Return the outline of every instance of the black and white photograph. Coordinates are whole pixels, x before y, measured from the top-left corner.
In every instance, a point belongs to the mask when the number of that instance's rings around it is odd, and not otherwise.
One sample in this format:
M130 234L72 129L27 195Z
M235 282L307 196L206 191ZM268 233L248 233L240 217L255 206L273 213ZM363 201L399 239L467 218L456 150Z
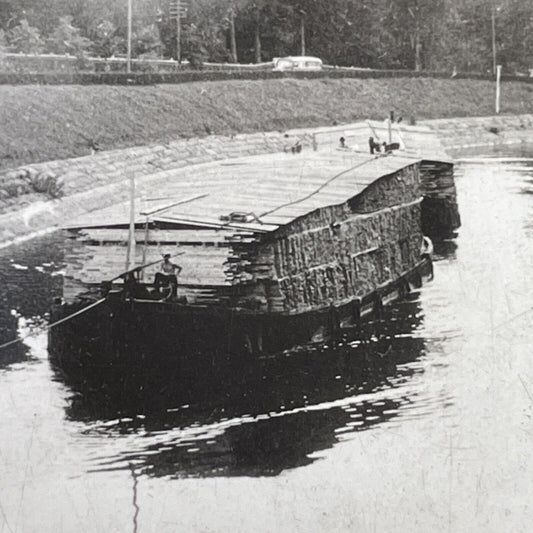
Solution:
M0 0L0 533L530 533L533 528L533 2L523 0Z

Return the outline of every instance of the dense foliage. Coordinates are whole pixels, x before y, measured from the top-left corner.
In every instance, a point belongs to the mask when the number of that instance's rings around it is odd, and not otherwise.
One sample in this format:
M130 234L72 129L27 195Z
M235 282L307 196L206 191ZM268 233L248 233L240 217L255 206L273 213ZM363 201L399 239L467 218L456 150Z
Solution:
M325 62L336 65L382 68L398 68L487 72L493 69L494 49L497 63L502 64L506 72L524 72L533 67L533 1L525 0L180 0L186 8L180 27L182 56L199 65L202 61L258 62L271 60L275 56L304 54L320 56ZM104 57L126 54L127 0L0 0L0 49L30 53L55 52L77 55L88 53ZM134 57L176 57L176 19L172 17L171 0L133 0L133 26L132 49Z

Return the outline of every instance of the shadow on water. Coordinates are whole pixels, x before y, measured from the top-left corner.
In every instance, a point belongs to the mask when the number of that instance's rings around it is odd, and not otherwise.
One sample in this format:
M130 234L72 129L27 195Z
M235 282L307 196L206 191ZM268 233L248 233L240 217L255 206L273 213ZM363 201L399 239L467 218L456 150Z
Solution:
M403 406L413 401L400 389L419 369L410 364L424 355L424 341L415 331L422 321L419 305L414 294L411 299L395 304L381 321L367 324L363 328L347 330L344 341L335 346L311 345L273 356L265 356L258 359L240 359L204 370L186 390L168 372L155 376L125 375L120 382L106 383L103 374L99 385L57 376L68 384L73 392L67 411L69 419L86 422L86 435L117 438L138 437L121 452L101 460L96 470L129 468L134 463L137 470L149 475L188 477L202 476L275 475L286 469L305 465L314 461L313 453L330 448L347 433L363 430L393 418Z
M21 317L30 319L30 322L41 322L40 318L32 321L33 317L46 317L49 310L51 298L62 293L62 281L60 271L63 265L64 251L64 238L57 233L0 250L0 344L17 338L19 321ZM27 350L21 342L0 350L0 368L4 368L13 363L32 359Z

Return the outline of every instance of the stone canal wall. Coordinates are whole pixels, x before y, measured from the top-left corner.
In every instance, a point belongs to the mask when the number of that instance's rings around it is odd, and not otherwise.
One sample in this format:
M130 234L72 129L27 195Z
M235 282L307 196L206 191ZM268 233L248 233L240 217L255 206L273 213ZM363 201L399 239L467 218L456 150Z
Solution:
M144 179L161 183L164 191L164 181L190 167L205 164L214 161L290 150L298 139L307 148L313 144L312 133L299 132L298 137L290 133L268 132L259 134L241 135L229 137L216 136L200 139L181 140L162 145L139 147L95 153L91 156L29 165L0 173L0 246L62 226L82 215L127 200L129 195L129 178L133 174L139 183ZM52 194L47 191L38 191L32 186L33 182L43 181L46 176L55 177L54 190Z
M0 174L0 247L67 224L79 216L126 200L129 194L127 183L130 175L135 175L137 180L149 180L162 183L189 166L207 164L211 161L290 150L298 140L304 149L337 149L339 137L344 136L349 146L365 150L370 130L383 137L384 126L359 123L336 127L236 135L231 137L213 136L201 139L178 140L164 145L156 145L101 152L85 157L41 163L10 170ZM447 152L452 154L466 147L507 144L532 140L533 115L448 119L425 121L416 126L394 125L393 132L408 149L422 148L429 150L437 156Z
M482 117L472 117L449 119L438 119L423 121L438 137L442 148L453 157L466 149L491 146L502 146L528 142L533 142L533 115L529 114L517 115Z

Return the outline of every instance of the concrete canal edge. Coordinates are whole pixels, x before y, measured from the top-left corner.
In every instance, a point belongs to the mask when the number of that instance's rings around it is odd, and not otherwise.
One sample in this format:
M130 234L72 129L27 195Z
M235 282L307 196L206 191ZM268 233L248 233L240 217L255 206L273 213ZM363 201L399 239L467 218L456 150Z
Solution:
M187 177L187 167L209 164L214 161L283 151L299 139L304 149L336 149L340 137L345 137L348 146L357 145L359 149L366 150L366 142L371 131L367 122L339 126L227 136L215 136L199 139L178 140L164 145L153 145L101 152L88 156L29 165L6 171L0 175L0 183L8 181L24 184L37 176L54 176L63 183L63 196L53 199L46 193L19 189L16 195L0 194L0 247L5 247L18 242L51 232L83 215L127 200L129 193L129 180L132 173L139 182L159 184L172 177ZM426 120L414 126L395 124L394 129L408 148L429 150L431 154L449 157L466 148L524 143L533 139L533 115L520 115ZM382 123L378 128L382 133L385 128Z

